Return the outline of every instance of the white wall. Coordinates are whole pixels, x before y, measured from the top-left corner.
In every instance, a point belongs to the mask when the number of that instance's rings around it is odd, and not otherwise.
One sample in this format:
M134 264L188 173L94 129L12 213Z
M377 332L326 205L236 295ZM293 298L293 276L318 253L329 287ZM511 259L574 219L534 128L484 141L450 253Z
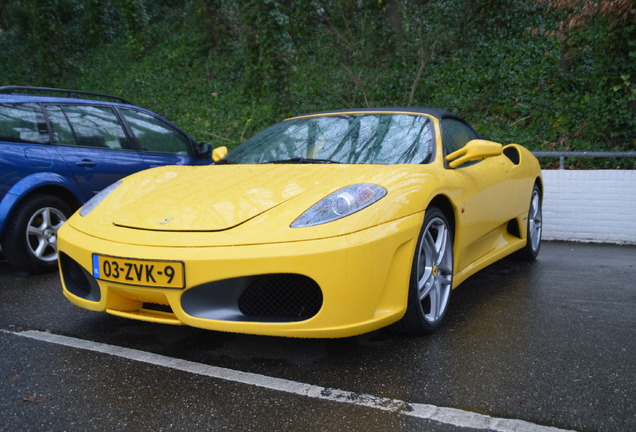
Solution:
M636 244L636 170L544 170L543 233L543 238L547 240L565 240L632 244Z

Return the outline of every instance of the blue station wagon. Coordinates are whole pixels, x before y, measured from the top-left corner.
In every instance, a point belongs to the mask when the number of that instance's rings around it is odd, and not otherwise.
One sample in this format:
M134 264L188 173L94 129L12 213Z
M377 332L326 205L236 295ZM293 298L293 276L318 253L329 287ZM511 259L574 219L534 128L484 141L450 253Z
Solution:
M0 235L2 252L9 263L18 270L30 273L39 273L56 270L57 266L56 231L75 210L98 192L119 179L134 172L163 165L202 165L212 163L210 145L206 143L199 144L181 129L162 117L116 96L70 90L13 86L0 88Z

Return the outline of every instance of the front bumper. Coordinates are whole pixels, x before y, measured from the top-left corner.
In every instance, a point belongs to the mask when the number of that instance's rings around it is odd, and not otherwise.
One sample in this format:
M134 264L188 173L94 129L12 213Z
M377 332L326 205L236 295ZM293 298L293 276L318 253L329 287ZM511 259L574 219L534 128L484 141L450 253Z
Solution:
M58 253L64 294L73 304L87 309L145 321L185 325L214 330L265 335L301 337L346 337L378 329L399 320L406 310L408 288L414 249L423 219L423 212L354 233L325 239L274 244L214 247L144 246L116 243L87 235L66 224L58 231ZM93 253L126 258L182 261L185 265L185 289L135 286L95 279L91 273ZM287 305L273 314L259 306L272 301Z

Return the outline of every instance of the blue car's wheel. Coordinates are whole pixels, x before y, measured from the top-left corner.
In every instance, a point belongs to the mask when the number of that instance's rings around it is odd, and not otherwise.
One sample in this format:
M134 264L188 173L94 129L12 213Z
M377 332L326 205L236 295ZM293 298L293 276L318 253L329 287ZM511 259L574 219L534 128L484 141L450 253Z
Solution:
M3 253L10 264L18 270L33 274L54 271L57 267L57 230L65 222L72 212L69 206L62 200L56 196L36 195L22 202L16 209L8 222L2 244Z
M444 213L435 207L427 209L422 230L420 234L415 252L411 273L407 310L404 316L397 326L400 331L411 334L423 334L433 332L439 328L446 314L450 300L452 288L453 266L453 237L451 228Z

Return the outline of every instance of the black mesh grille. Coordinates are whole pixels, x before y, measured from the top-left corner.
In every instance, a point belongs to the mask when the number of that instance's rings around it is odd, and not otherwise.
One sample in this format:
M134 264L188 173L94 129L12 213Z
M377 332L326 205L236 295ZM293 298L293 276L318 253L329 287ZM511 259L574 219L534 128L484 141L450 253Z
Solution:
M285 319L290 321L307 319L317 314L322 305L322 293L317 283L308 277L295 274L272 274L257 277L240 296L238 303L239 310L246 316L255 317Z
M60 252L59 257L62 272L61 272L66 289L73 294L84 299L96 302L100 301L101 297L101 293L97 282L92 275L66 254Z

